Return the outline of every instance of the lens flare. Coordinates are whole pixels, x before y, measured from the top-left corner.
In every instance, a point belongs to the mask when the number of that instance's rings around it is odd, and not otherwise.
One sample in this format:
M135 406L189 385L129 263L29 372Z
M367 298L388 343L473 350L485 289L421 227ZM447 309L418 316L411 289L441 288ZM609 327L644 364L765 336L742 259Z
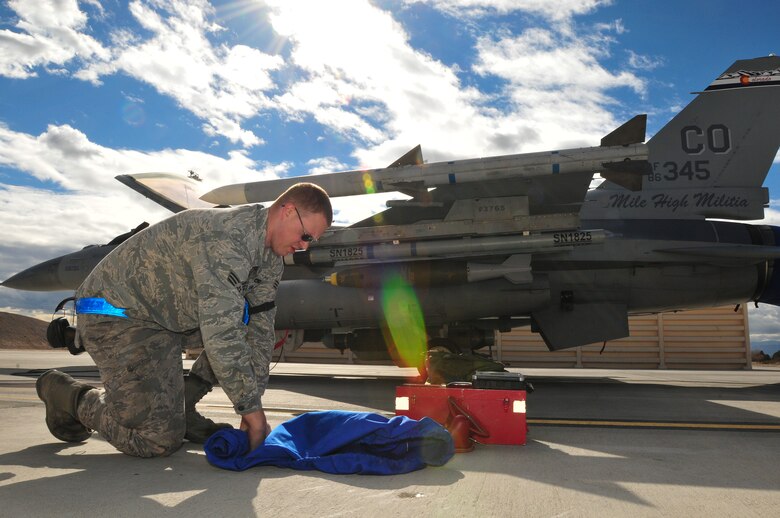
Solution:
M137 103L129 102L122 105L122 118L128 125L136 127L142 126L145 122L146 116L145 112L142 106Z
M381 300L385 321L383 330L390 354L397 363L403 366L420 368L423 364L427 347L427 336L422 311L413 287L400 275L393 273L388 276L383 283L381 294Z
M376 193L375 185L372 178L369 173L364 173L362 176L365 192L367 194L372 194Z

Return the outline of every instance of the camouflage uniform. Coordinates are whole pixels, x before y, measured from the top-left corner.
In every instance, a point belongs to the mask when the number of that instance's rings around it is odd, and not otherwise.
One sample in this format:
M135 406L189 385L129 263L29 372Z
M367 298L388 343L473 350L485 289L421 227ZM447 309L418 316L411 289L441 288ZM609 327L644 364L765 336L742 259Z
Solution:
M273 347L275 310L272 306L283 269L282 259L265 247L267 211L257 204L230 209L200 209L184 211L146 229L120 245L95 268L76 292L77 299L100 297L117 308L124 308L126 317L79 313L78 338L99 368L105 391L90 391L83 396L78 407L78 417L85 426L97 430L121 452L144 457L170 454L180 446L185 432L181 351L184 345L200 341L205 349L190 371L208 382L221 385L240 415L261 409L261 397L267 384ZM258 311L244 324L246 305Z

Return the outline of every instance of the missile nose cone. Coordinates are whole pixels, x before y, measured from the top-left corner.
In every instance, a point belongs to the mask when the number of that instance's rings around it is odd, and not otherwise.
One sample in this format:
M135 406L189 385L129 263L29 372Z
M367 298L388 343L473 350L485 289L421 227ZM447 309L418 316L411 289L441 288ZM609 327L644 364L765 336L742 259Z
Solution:
M241 183L236 185L227 185L216 188L206 193L199 198L203 201L217 205L238 205L248 203L244 187Z

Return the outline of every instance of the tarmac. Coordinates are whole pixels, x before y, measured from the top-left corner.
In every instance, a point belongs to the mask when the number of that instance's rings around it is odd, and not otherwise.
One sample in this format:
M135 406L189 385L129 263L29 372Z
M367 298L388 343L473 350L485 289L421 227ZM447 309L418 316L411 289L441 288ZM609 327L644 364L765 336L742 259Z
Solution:
M4 351L0 352L0 516L188 516L351 516L445 517L518 516L778 516L780 496L780 368L759 368L749 371L678 371L531 369L521 370L537 389L528 398L529 435L525 446L477 445L473 452L455 455L446 465L395 476L338 475L260 466L240 473L209 466L200 444L185 443L179 451L167 458L139 459L121 454L96 434L82 444L62 443L50 435L44 422L44 407L35 394L34 380L44 370L56 367L92 384L99 383L96 369L87 355L73 356L61 351ZM320 365L281 363L274 367L264 403L272 427L304 411L337 409L378 412L389 416L394 414L395 388L416 374L413 370L381 366ZM239 425L225 394L217 387L198 407L207 417Z

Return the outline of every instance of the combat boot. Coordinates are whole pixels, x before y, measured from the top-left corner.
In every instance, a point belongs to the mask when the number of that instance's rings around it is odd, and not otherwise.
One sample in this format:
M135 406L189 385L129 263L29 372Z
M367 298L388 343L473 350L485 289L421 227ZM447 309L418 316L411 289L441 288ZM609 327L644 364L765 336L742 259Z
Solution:
M83 425L78 419L77 410L78 401L81 395L95 387L77 381L69 375L57 370L50 370L43 373L36 382L36 388L39 398L44 402L46 411L46 423L53 436L65 442L81 442L85 440L91 435L92 431Z
M185 397L185 406L186 428L185 439L195 443L203 443L214 433L220 429L225 428L232 428L231 424L223 423L216 423L210 419L203 416L195 409L196 404L212 389L211 385L196 375L190 374L184 377Z

